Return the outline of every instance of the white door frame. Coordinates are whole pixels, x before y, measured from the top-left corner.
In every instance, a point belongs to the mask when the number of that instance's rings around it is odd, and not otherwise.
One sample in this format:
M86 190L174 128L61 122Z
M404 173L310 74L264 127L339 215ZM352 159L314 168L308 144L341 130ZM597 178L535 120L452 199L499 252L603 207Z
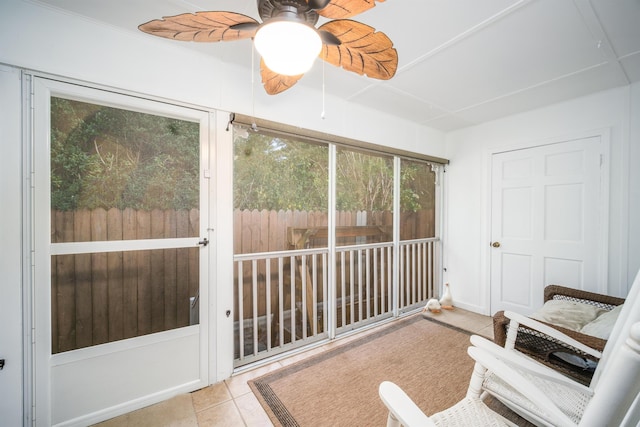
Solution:
M485 225L482 231L481 245L481 264L484 270L483 275L482 294L485 299L482 305L487 308L488 315L494 314L491 304L491 259L492 253L491 242L492 205L491 201L492 189L492 160L494 155L502 152L519 150L592 137L599 137L603 145L603 151L601 162L600 198L602 202L598 208L599 223L598 232L598 264L600 292L605 293L609 290L605 288L608 281L609 224L609 214L610 150L611 128L601 128L587 131L577 132L571 134L547 138L536 141L525 141L492 147L485 150L485 160L483 170L484 181L483 186L483 214L481 220Z
M49 214L37 215L37 209L49 205L47 196L43 198L43 191L48 192L48 146L45 160L36 165L36 157L43 155L34 152L35 147L42 149L42 143L34 142L39 138L48 140L48 129L34 128L33 138L25 137L26 151L31 158L27 161L31 185L26 190L25 199L31 203L24 227L28 229L25 253L35 253L35 259L31 261L33 276L25 278L25 289L31 289L29 298L25 298L23 309L26 319L31 319L30 331L32 344L26 342L25 355L25 401L34 405L33 415L37 425L52 425L53 397L51 391L52 377L51 360L64 371L66 364L87 358L98 358L136 347L145 348L146 354L152 354L172 339L184 342L195 340L200 343L197 358L196 376L186 382L178 379L175 386L158 386L159 391L135 398L70 419L63 420L59 425L80 425L100 421L163 400L172 396L206 386L210 383L211 358L215 358L210 349L215 339L215 331L210 331L209 313L210 307L208 294L211 282L215 283L213 270L202 277L202 271L214 264L214 250L207 250L208 258L201 257L200 300L200 324L192 326L55 355L49 356L51 345L50 329L46 326L50 321L50 305L48 293L36 290L36 283L49 282L47 275L49 268L33 268L39 265L50 265L51 251L47 249L48 233L39 237L29 230L49 230ZM216 114L192 107L174 105L164 102L159 110L154 107L150 111L177 117L200 117L201 146L203 150L201 157L212 162L210 154L213 144L211 136ZM201 170L201 208L206 211L201 213L201 230L199 238L208 237L212 249L216 242L212 227L206 225L212 216L209 198L215 195L215 185L208 185L211 175ZM50 80L39 89L48 92L53 87L70 94L76 91L81 98L88 92L102 91L100 87L88 88L69 82L63 82ZM29 110L40 116L50 114L46 105L32 106ZM32 87L38 79L28 74L25 78L25 85ZM124 97L136 100L125 93L116 93L112 90L105 96ZM155 104L153 99L139 100L140 104ZM112 242L114 246L110 250L122 250L119 242ZM26 127L30 129L35 125L32 117ZM98 377L108 379L108 373L99 373ZM144 363L144 355L137 363ZM33 104L33 88L30 92Z
M209 156L211 169L215 171L215 185L210 185L210 215L211 233L215 233L216 241L210 251L210 276L217 286L210 286L209 295L210 306L209 311L210 332L209 345L212 350L209 354L210 385L231 377L233 372L234 350L234 296L232 283L234 279L233 246L233 180L233 132L230 126L230 112L216 111L215 121L211 118L210 122L215 129L211 129L211 151Z

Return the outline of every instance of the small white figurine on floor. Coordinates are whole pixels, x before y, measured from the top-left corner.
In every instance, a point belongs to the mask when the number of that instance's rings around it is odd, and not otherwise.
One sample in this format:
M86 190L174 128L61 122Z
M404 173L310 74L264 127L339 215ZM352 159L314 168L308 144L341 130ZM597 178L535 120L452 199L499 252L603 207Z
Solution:
M453 302L448 282L444 286L444 294L440 300L439 302L443 309L449 310L453 310Z
M429 300L422 311L423 314L428 311L434 313L440 313L441 311L441 306L437 299L434 298Z

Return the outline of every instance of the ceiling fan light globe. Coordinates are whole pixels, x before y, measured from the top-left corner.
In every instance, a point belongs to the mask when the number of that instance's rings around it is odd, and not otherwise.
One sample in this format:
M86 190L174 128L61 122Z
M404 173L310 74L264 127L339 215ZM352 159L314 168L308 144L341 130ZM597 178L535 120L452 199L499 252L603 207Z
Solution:
M314 28L306 24L299 22L283 20L270 22L261 26L255 35L254 40L255 47L262 57L268 68L273 72L284 75L293 76L302 74L309 70L322 48L322 42L320 36Z

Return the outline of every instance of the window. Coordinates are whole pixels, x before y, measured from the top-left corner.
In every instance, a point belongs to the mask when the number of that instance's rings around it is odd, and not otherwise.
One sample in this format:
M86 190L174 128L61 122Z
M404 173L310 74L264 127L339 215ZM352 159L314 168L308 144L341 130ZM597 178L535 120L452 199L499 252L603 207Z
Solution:
M387 242L392 240L394 185L393 157L360 151L345 147L338 147L336 165L336 227L372 226L367 235L352 238L342 235L336 236L336 245L344 245L358 243ZM347 228L341 228L345 233L338 234L349 234Z
M54 96L51 100L51 131L50 156L51 242L56 249L51 259L52 352L57 353L190 325L198 322L199 247L181 247L141 250L106 250L106 242L199 237L200 199L199 169L200 159L200 124L196 122L160 116ZM91 241L78 250L73 244Z
M398 272L399 294L398 292L399 307L407 309L435 295L437 283L436 269L438 252L435 239L437 235L436 230L436 204L437 198L436 173L438 166L434 164L413 160L401 159L400 188L400 209L399 232L400 236Z
M436 237L435 223L436 201L436 165L412 160L401 159L400 207L401 215L400 225L401 240L405 240Z
M286 250L295 243L287 240L287 227L327 226L328 180L328 146L300 141L247 130L234 133L234 206L235 212L234 225L238 238L234 247L234 254Z

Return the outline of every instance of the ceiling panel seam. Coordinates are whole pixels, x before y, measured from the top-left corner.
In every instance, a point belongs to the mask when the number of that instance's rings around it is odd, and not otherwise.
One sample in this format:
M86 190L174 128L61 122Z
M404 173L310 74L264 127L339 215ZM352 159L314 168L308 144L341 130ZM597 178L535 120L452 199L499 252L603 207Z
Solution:
M589 0L574 0L575 5L583 22L593 37L598 49L601 53L604 59L608 61L616 64L625 77L627 84L631 84L631 80L620 62L620 60L601 22Z
M609 64L608 60L600 63L588 66L582 69L540 82L530 86L523 88L477 103L454 111L454 114L466 111L488 103L496 101L543 86L567 78L589 71L608 64Z
M443 43L435 48L404 65L398 68L397 74L399 74L410 69L432 57L446 49L451 47L467 38L504 18L532 2L532 0L521 0L516 3L508 7L486 19L464 31L460 33L451 39Z
M485 19L479 23L475 25L426 53L416 58L403 66L399 66L396 72L397 75L409 70L446 49L451 47L476 33L508 16L523 7L531 3L534 0L519 0L519 1ZM366 87L345 98L349 101L385 83L386 82L376 82ZM403 91L398 90L399 93L410 95L415 99L430 106L438 108L446 112L451 112L448 109L439 107L437 104L414 96ZM384 86L397 91L397 89L390 84Z

